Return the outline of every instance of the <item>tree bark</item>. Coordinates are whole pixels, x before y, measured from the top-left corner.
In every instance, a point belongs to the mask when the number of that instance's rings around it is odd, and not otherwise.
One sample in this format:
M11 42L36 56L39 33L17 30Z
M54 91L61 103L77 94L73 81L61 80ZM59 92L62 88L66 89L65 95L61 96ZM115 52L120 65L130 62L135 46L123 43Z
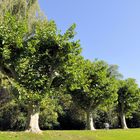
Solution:
M125 114L122 112L120 112L120 115L121 125L123 129L128 129L126 122Z
M33 105L29 106L28 111L27 126L27 132L38 133L42 132L41 131L39 125L39 107L37 106L31 106Z
M94 126L93 117L93 116L91 111L87 111L87 120L86 124L87 126L87 130L96 130Z

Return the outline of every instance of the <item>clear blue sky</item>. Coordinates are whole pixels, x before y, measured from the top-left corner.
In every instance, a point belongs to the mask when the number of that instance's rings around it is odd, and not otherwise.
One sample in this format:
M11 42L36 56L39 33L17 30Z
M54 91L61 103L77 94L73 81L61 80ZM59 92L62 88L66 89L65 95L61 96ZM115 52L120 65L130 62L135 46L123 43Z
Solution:
M86 58L92 60L96 58L105 60L110 64L117 64L119 67L119 71L123 74L125 78L131 77L136 79L140 86L140 0L39 0L41 8L47 16L48 20L53 19L56 23L59 29L64 31L73 23L77 23L76 33L77 31L76 39L81 39L81 46L83 49L82 55Z

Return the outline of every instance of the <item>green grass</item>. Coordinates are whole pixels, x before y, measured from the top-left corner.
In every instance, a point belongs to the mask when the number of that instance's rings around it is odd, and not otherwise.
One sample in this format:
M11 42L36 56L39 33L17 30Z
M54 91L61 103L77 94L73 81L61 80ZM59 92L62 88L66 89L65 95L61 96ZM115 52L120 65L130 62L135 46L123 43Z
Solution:
M140 129L131 129L127 130L105 130L87 131L43 131L43 133L41 134L33 134L25 132L0 132L0 140L140 140Z

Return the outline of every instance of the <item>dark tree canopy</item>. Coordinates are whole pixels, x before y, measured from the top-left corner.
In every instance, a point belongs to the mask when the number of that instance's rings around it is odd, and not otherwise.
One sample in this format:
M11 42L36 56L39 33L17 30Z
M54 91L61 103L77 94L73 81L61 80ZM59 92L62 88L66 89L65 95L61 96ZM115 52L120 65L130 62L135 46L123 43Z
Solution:
M7 14L4 17L4 21L0 25L0 59L1 57L0 65L2 73L8 76L10 82L14 88L14 94L16 99L26 104L29 108L30 113L36 114L34 112L39 112L40 104L43 99L45 99L46 95L52 94L55 90L55 87L52 87L52 83L56 77L63 74L66 69L67 73L71 67L72 70L73 59L80 54L81 50L80 46L78 41L72 41L75 33L74 31L75 25L73 25L62 35L57 29L56 25L54 21L38 20L35 24L33 33L29 30L28 26L28 22L26 19L22 20L16 20L16 16L12 16L11 14ZM64 85L62 83L61 87Z
M118 113L121 120L121 122L122 128L127 129L127 126L125 118L126 116L129 117L132 113L133 112L137 109L139 105L140 93L138 86L138 84L137 84L135 79L129 78L125 80L120 80L119 82L118 95Z

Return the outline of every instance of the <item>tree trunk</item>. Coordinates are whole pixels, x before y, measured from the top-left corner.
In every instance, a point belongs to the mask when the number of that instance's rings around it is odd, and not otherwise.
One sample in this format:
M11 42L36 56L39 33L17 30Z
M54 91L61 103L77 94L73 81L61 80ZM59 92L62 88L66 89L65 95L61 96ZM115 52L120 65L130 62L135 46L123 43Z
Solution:
M86 121L87 125L86 123L87 127L87 130L96 130L94 126L93 117L92 112L91 111L87 111L87 123Z
M125 115L123 112L120 112L120 115L121 125L123 129L128 129L126 122Z
M27 126L27 132L38 133L42 132L41 131L39 125L39 107L37 106L29 106L28 111Z

